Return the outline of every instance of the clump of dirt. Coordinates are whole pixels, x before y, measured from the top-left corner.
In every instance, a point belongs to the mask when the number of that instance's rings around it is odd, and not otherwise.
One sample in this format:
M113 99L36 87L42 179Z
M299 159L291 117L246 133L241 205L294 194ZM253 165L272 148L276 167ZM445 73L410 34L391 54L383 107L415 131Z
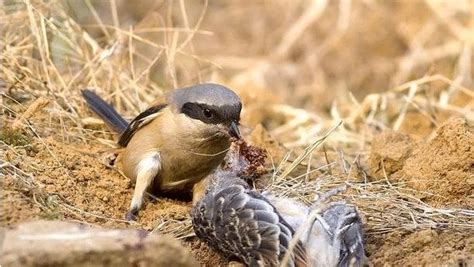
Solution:
M441 125L432 138L425 143L421 143L413 152L411 156L407 159L402 170L403 179L407 181L408 185L417 190L435 194L427 196L426 200L433 204L446 206L446 203L466 205L472 207L474 203L469 203L469 198L474 192L474 125L461 118L452 119Z
M384 266L388 263L393 266L412 266L415 262L417 266L472 266L474 263L474 239L473 235L467 238L465 233L450 231L437 231L429 229L403 235L399 232L393 232L382 237L378 236L373 236L367 240L367 251L373 252L370 256L371 262L374 266Z
M374 137L372 142L371 151L369 159L369 165L372 175L377 178L382 178L387 177L399 171L403 168L405 162L412 152L414 143L410 136L392 131L386 131Z
M474 175L474 126L464 119L459 118L449 120L441 126L428 141L414 142L410 136L395 132L385 132L375 137L373 141L369 161L371 173L375 178L387 178L392 181L406 181L408 186L419 191L420 197L425 201L435 206L458 205L472 207L473 203L469 198L473 193Z

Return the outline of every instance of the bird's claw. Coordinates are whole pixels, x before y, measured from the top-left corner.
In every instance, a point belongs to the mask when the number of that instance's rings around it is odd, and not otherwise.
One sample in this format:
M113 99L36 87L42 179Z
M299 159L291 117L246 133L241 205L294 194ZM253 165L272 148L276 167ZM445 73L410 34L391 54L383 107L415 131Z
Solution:
M115 152L111 152L104 154L102 159L103 163L103 164L109 168L113 168L115 167L115 163L118 156L119 155Z
M342 201L336 201L328 203L323 203L319 202L316 204L320 205L318 206L317 207L315 202L312 207L313 212L314 210L318 210L316 214L315 215L316 220L319 221L322 227L326 232L328 235L333 236L333 232L331 228L327 222L324 218L324 213L336 206L345 205L346 205L346 202L341 200Z
M125 218L126 220L130 222L132 221L136 221L138 213L138 211L134 209L132 209L126 213Z

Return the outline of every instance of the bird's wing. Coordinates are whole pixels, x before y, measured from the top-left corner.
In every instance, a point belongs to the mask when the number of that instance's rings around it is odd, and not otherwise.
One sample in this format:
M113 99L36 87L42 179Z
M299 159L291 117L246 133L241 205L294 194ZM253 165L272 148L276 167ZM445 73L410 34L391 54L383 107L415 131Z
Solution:
M126 147L129 142L135 133L142 127L149 123L158 116L163 108L167 106L166 104L156 104L145 110L132 120L125 130L121 135L119 139L118 144L123 147Z
M261 194L255 191L249 191L249 195L256 199L258 199L267 203L271 206L273 210L278 217L278 228L282 229L282 233L279 237L280 245L279 243L280 253L279 261L284 257L286 253L292 253L290 263L290 265L301 266L306 266L307 262L305 250L301 242L299 240L293 250L294 251L289 251L289 244L295 233L296 229L291 226L282 215L279 210L273 205L274 204Z
M195 205L191 213L193 220L193 226L198 237L207 242L213 247L227 256L237 257L250 266L278 266L287 250L289 243L293 236L294 232L284 221L273 206L258 193L240 185L231 185L215 193L208 194ZM296 250L303 251L300 244ZM296 262L291 261L291 266Z

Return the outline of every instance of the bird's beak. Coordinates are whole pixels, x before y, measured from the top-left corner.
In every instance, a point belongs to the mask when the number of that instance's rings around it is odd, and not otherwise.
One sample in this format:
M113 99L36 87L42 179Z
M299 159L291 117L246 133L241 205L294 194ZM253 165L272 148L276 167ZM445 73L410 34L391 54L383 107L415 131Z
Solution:
M238 123L234 121L232 121L229 127L229 132L230 136L239 139L241 139L241 136L240 131L238 125Z

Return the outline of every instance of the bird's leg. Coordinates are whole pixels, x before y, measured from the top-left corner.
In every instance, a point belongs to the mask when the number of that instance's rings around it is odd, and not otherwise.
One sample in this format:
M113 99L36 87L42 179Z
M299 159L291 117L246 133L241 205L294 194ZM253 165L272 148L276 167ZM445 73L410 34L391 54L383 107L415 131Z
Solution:
M126 217L127 220L135 220L136 216L141 208L143 201L144 195L147 189L151 184L161 169L160 156L158 152L152 152L147 155L141 160L137 166L137 170L138 168L136 183L129 211L127 212Z
M322 227L326 232L328 234L333 237L333 233L331 229L331 228L322 215L328 210L336 206L340 205L344 205L347 203L344 201L334 201L336 202L326 203L326 204L318 202L318 206L317 207L314 203L311 208L310 213L316 210L320 210L315 214L315 221L319 221Z
M317 197L309 209L309 213L316 210L320 210L315 216L316 221L319 221L322 227L326 232L329 235L333 237L334 233L333 233L325 219L321 215L328 210L335 206L340 205L345 205L346 203L345 201L341 201L329 202L329 199L335 195L336 195L347 190L347 186L340 186L323 193L317 193Z

